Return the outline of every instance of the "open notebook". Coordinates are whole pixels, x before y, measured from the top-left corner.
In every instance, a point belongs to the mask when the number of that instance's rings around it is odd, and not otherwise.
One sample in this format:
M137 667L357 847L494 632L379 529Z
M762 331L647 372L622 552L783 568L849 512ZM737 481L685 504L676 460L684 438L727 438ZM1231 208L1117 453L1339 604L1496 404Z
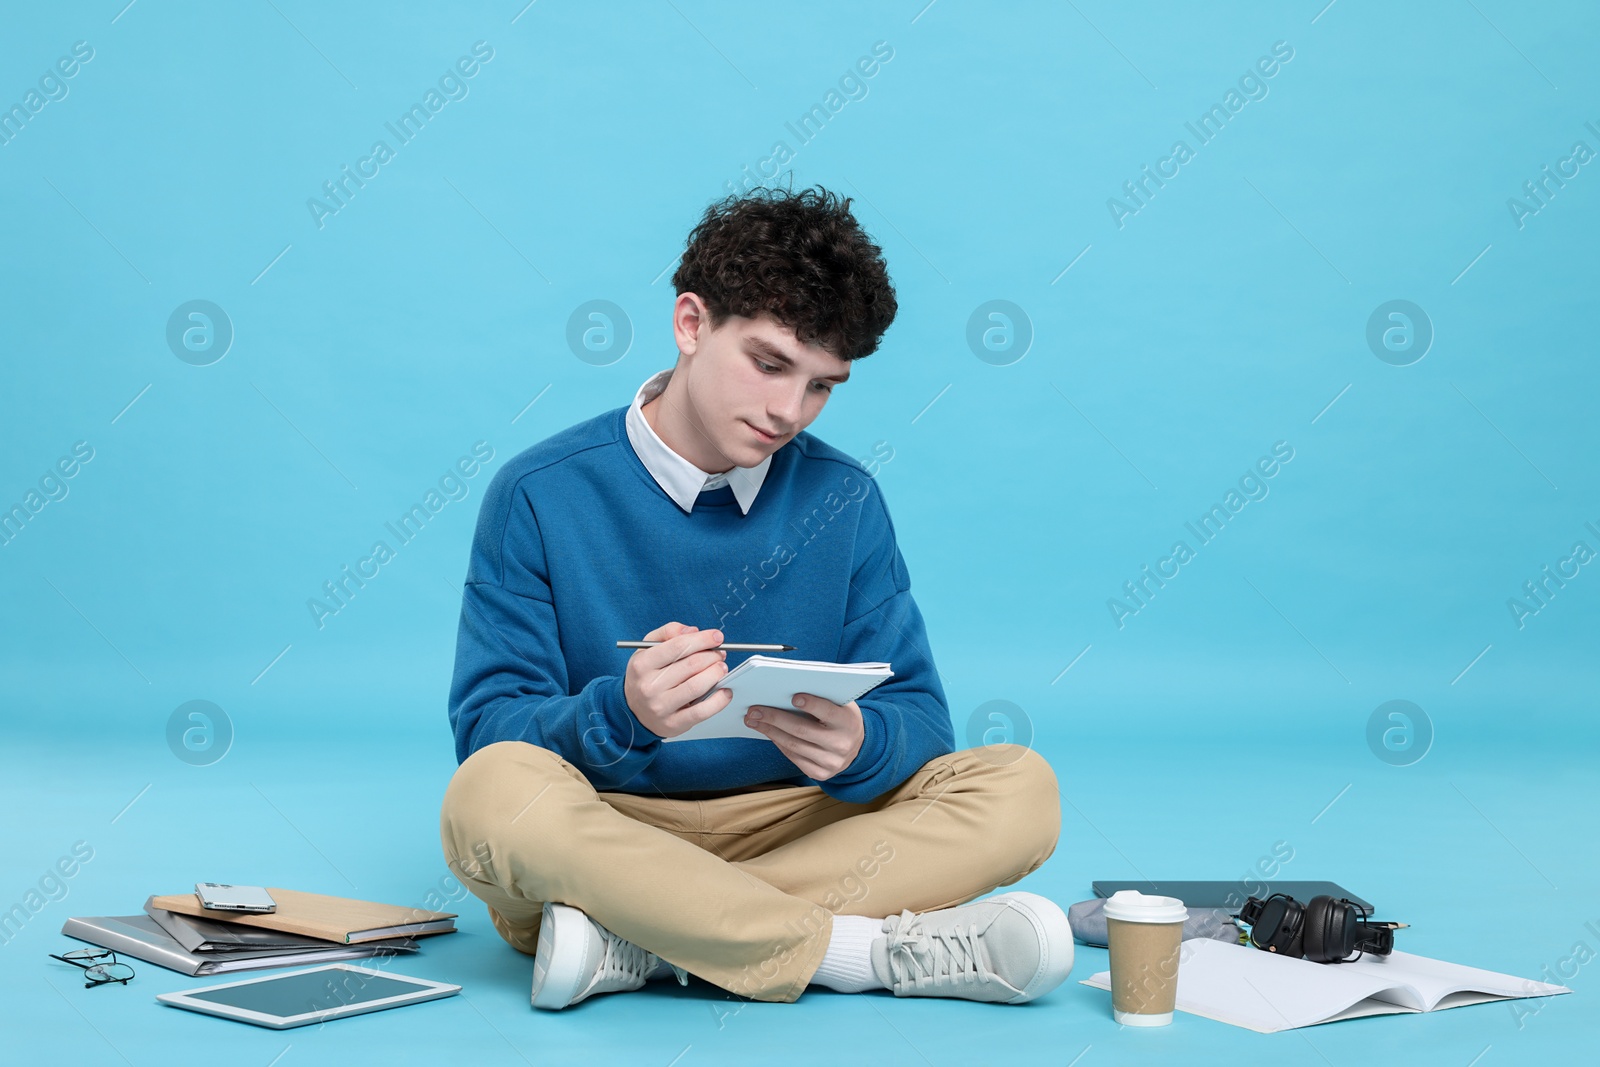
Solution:
M1184 942L1180 951L1176 1009L1265 1033L1377 1014L1431 1011L1490 1001L1543 996L1572 992L1564 987L1395 951L1386 957L1366 955L1351 963L1325 964L1281 956L1249 946L1196 937ZM1109 990L1109 970L1082 980L1081 984Z
M893 675L889 663L868 662L844 664L773 657L756 654L750 656L725 675L706 695L724 687L733 691L733 699L723 710L678 735L663 739L667 742L726 737L749 737L770 742L766 735L744 724L744 714L752 704L799 711L790 702L795 693L812 693L838 704L848 704Z

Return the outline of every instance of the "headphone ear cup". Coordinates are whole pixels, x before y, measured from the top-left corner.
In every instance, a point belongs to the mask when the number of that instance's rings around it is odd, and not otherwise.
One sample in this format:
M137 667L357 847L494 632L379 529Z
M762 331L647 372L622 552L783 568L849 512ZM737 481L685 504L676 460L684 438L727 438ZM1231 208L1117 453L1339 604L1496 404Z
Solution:
M1303 942L1304 936L1304 907L1292 897L1286 897L1284 901L1284 917L1281 929L1281 943L1280 954L1300 959L1304 954Z
M1320 895L1312 898L1305 907L1304 930L1304 958L1321 963L1343 958L1346 952L1338 952L1339 935L1345 926L1335 916L1335 903L1330 896Z

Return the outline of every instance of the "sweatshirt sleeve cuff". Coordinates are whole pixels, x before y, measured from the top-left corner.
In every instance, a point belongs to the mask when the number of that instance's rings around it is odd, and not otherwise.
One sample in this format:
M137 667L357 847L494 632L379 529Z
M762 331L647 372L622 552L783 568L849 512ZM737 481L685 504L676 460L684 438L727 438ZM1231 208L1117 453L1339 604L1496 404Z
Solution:
M653 752L663 738L644 726L627 706L624 685L624 676L606 676L595 681L598 704L604 720L603 733L609 737L609 746L615 750L608 755L614 759L631 751Z
M875 706L858 704L861 710L864 734L860 749L851 764L831 780L840 784L861 782L876 773L883 761L887 744L887 733L881 711Z

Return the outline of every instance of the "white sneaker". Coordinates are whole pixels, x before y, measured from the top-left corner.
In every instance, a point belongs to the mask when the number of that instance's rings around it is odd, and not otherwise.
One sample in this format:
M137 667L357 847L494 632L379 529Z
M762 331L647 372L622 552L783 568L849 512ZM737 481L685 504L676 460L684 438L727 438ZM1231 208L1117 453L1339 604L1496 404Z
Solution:
M917 914L907 910L883 920L884 935L872 941L870 957L879 980L897 996L940 996L1009 1004L1025 1003L1056 989L1070 973L1074 958L1073 936L1065 913L1053 901L1034 893L1017 891L954 907Z
M634 990L644 986L647 977L662 961L660 957L608 931L577 908L548 901L543 906L533 976L531 1000L532 1007L558 1011L595 994ZM669 963L680 984L688 985L687 971Z

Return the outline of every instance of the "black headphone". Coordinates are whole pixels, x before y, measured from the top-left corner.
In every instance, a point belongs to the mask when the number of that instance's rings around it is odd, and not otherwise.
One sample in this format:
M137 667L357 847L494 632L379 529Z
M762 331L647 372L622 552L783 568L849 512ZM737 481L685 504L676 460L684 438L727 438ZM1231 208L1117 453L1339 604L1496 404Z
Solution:
M1305 906L1287 894L1275 893L1264 899L1251 896L1236 916L1250 925L1249 940L1255 947L1282 955L1323 963L1347 962L1365 952L1385 957L1393 951L1394 930L1407 924L1369 921L1371 909L1345 898L1336 899L1327 895L1313 896Z

